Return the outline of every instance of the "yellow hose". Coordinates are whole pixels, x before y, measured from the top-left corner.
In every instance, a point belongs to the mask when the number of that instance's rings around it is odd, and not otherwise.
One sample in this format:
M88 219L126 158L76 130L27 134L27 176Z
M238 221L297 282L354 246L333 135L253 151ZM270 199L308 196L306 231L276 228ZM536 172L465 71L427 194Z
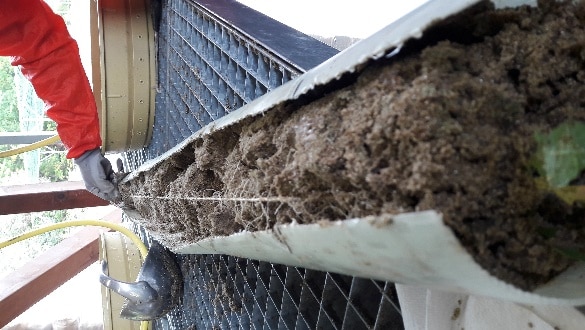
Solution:
M148 253L148 249L139 237L132 231L122 225L100 220L72 220L53 224L30 231L10 239L6 241L0 242L0 249L4 248L11 245L29 238L40 235L53 230L77 226L94 226L105 227L119 232L128 237L138 248L142 258L144 260ZM141 321L140 328L142 330L148 330L150 321Z
M128 229L118 224L97 220L73 220L54 224L39 228L23 234L4 242L0 242L0 249L11 245L21 241L53 230L76 226L96 226L105 227L120 232L129 238L138 248L143 261L148 253L148 249L138 236ZM22 147L21 147L2 152L0 152L0 158L4 158L16 155L37 149L58 142L61 138L57 135L54 136ZM146 321L141 321L140 328L142 330L148 330L149 328L150 322Z
M41 147L53 144L59 141L60 137L57 135L25 146L6 151L0 152L0 158L4 158L31 151Z
M120 225L109 222L97 220L73 220L54 224L34 230L0 243L0 249L11 245L21 241L53 230L76 226L96 226L105 227L120 232L129 238L139 249L142 259L144 260L148 252L147 248L138 236L128 229ZM16 155L37 149L57 142L61 139L57 134L55 136L21 147L2 152L0 152L0 158L4 158ZM146 321L141 321L140 326L140 330L148 330L149 328L150 322Z
M0 242L0 249L11 245L21 241L53 230L77 226L96 226L105 227L113 230L118 231L128 237L138 248L143 259L145 258L148 252L147 248L140 238L130 230L121 225L105 221L95 220L73 220L53 224L27 232L23 234L3 242Z

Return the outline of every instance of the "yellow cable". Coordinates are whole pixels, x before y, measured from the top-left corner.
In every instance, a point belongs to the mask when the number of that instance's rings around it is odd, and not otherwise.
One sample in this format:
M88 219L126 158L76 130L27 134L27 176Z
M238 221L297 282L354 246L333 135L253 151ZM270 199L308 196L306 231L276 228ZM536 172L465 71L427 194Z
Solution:
M6 151L0 152L0 158L4 158L31 151L41 147L53 144L59 141L60 139L58 135L54 136L25 146Z
M44 227L28 232L4 242L0 242L0 249L11 245L21 241L53 230L76 226L96 226L105 227L120 232L129 238L139 249L142 259L144 260L148 252L147 248L138 236L128 229L120 225L109 222L97 220L74 220L72 221L62 222ZM0 152L0 158L5 158L37 149L49 145L53 144L60 140L60 136L56 135L55 136L21 147L2 152ZM145 321L141 321L140 326L140 330L148 330L151 322Z
M129 238L138 248L142 258L144 260L149 251L140 238L133 232L127 228L119 224L98 220L73 220L54 224L39 228L25 233L6 241L0 242L0 249L1 249L16 243L27 239L53 230L76 226L96 226L105 227L120 232ZM140 330L148 330L150 322L146 321L141 321L140 326Z
M128 237L138 248L143 259L147 256L148 250L139 237L130 230L122 225L100 220L73 220L53 224L27 232L18 236L3 242L0 242L0 249L11 245L21 241L53 230L76 226L97 226L109 228L113 230L118 231Z

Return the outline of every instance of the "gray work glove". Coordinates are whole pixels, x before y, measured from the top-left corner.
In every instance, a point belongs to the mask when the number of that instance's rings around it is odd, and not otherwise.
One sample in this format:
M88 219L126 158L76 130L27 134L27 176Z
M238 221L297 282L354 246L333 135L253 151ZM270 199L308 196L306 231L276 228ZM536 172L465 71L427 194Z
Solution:
M112 166L109 160L104 157L101 153L100 148L87 151L75 160L75 162L79 167L87 190L93 194L105 200L113 202L119 202L121 198L117 186L117 184Z

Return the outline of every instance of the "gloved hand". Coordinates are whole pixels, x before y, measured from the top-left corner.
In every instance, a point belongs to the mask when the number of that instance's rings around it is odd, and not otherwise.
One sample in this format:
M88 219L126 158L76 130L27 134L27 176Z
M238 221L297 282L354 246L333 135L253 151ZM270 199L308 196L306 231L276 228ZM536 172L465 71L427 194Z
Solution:
M100 148L86 151L79 158L75 159L75 163L79 166L82 177L85 183L86 189L95 195L103 199L113 202L118 202L121 198L115 180L114 172L110 161L101 154Z

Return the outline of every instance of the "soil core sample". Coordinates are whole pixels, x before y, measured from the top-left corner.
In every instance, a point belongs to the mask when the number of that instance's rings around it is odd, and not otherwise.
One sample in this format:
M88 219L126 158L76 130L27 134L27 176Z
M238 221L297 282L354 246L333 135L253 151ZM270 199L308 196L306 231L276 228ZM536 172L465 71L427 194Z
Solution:
M373 62L349 80L346 85L306 104L295 102L280 105L255 118L248 118L196 140L149 171L120 186L126 207L135 208L145 220L141 223L167 246L183 246L211 236L269 229L276 224L342 220L386 213L393 214L434 209L442 213L444 220L475 260L493 275L524 289L531 289L557 275L574 262L565 252L585 247L585 209L581 203L568 204L538 184L540 174L533 166L537 134L545 134L564 122L585 122L585 7L582 2L576 4L541 1L538 6L495 10L485 3L431 28L422 39L408 42L397 56Z

